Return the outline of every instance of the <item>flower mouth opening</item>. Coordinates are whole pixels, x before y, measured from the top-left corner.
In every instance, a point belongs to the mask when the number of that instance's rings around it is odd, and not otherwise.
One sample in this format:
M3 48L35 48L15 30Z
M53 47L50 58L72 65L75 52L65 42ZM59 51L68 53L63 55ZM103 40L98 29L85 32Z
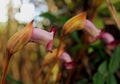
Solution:
M55 27L52 27L50 31L51 32L53 32L53 38L54 38L56 34L56 30L57 31Z
M50 31L52 34L53 32L53 40L49 41L46 46L46 50L52 53L52 51L53 41L57 30L55 29L57 28L52 27Z
M51 42L50 40L46 46L46 51L48 51L52 53L52 52L53 40L51 40Z
M75 68L76 64L76 62L74 61L70 61L72 62L67 62L63 65L67 68L65 69L71 70Z
M120 44L120 41L119 40L115 40L105 46L107 47L107 48L111 50L115 49L118 44Z

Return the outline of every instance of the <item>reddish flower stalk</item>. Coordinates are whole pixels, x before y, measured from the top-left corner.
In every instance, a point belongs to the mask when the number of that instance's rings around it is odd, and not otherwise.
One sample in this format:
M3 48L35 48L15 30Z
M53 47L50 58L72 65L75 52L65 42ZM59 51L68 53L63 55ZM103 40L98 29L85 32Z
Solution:
M3 72L1 80L1 83L0 84L5 84L6 73L7 73L8 68L11 56L9 56L6 61L6 62Z

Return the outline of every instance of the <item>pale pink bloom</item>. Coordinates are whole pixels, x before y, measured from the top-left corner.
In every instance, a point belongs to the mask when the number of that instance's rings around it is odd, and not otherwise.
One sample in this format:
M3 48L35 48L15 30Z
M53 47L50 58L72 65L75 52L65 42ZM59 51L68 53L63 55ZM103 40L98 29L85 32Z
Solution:
M120 41L116 40L115 39L111 34L106 32L102 31L100 35L100 39L106 44L106 48L109 50L112 50L116 48L116 47L120 42Z
M42 29L38 28L34 28L33 31L32 36L30 41L42 44L42 45L46 46L46 50L48 51L52 51L53 41L56 31L55 27L54 29L53 27L50 32L48 32Z
M90 36L89 35L89 40L90 42L94 42L96 39L100 39L104 41L104 43L108 44L114 41L115 40L113 36L109 33L105 32L104 31L97 28L95 26L90 20L86 20L85 26L84 27L84 31L88 33Z
M68 53L65 52L64 51L60 57L60 59L64 61L65 63L64 64L66 68L66 69L70 70L74 68L75 67L75 63L72 59Z
M120 42L119 40L115 40L115 39L112 34L108 33L109 32L104 32L104 31L97 28L95 26L90 20L86 20L85 26L84 27L84 31L88 33L89 37L88 35L89 39L89 41L92 42L96 41L98 39L102 40L106 45L106 48L110 50L112 50L116 48L116 47Z
M94 24L89 20L86 20L85 26L84 27L84 31L88 33L90 36L89 35L90 41L91 42L92 42L96 40L99 36L101 32L101 30L96 28Z
M115 41L114 37L109 33L103 31L100 35L101 40L102 40L107 44L111 43L111 42Z

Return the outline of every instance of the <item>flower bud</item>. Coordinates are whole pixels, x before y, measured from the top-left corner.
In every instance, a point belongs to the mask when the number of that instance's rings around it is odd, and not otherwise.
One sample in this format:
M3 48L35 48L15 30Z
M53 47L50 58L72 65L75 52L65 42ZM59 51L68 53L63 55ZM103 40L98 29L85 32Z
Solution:
M83 29L84 25L85 25L86 17L86 12L82 12L84 13L79 13L79 14L73 17L66 22L63 27L63 35L69 34L70 33L76 30L80 30Z
M12 55L16 52L24 47L29 41L32 35L33 29L33 19L31 22L22 29L13 35L12 34L12 38L11 36L9 40L8 40L6 49L9 56L10 55L11 56Z

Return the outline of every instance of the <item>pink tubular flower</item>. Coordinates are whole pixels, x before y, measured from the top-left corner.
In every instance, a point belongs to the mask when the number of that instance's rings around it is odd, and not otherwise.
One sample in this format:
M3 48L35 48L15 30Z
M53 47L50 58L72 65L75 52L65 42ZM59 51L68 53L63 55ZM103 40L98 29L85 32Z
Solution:
M96 41L95 40L100 38L102 40L107 44L113 42L115 40L113 36L109 33L102 31L104 30L97 29L93 23L89 20L86 20L86 25L85 23L84 31L87 32L90 36L90 42Z
M90 42L94 42L99 36L101 32L101 30L96 28L94 24L89 20L86 20L86 22L83 30L89 34L90 36L89 35L90 39Z
M31 42L36 42L42 44L46 46L46 50L51 51L52 51L53 39L55 35L56 31L56 30L55 28L51 28L51 31L49 32L46 31L41 29L35 28L34 29L33 24L34 20L33 20L29 23L22 29L11 36L7 43L6 49L8 54L11 56L12 55L23 48L27 43L33 41Z
M51 31L49 32L46 31L38 28L34 28L33 31L32 36L30 40L30 41L42 44L42 45L46 46L46 50L52 52L53 39L55 35L56 31L56 29L55 28L51 28Z
M115 48L120 42L119 40L115 40L115 38L109 33L102 31L104 30L97 29L93 23L89 20L86 20L85 26L84 27L84 31L88 33L90 36L89 35L90 40L89 38L90 42L94 42L96 39L100 39L101 40L106 44L106 48L110 50L116 49Z
M74 68L76 63L72 60L71 56L66 52L64 50L65 45L61 45L63 46L60 46L59 54L58 55L58 59L61 61L63 61L65 68L69 70ZM52 53L48 52L44 58L42 64L43 65L47 65L54 61L55 57L57 53L57 48L55 49L53 49Z
M115 41L114 37L109 33L102 31L100 35L101 40L102 40L107 44L111 43L111 42Z
M65 52L64 51L60 57L60 59L64 61L65 62L64 66L65 64L66 69L70 70L74 68L75 67L75 63L72 59L68 53Z
M64 46L61 46L58 56L59 60L62 60L64 63L65 68L69 70L73 69L75 66L76 62L72 60L72 59L68 53L64 51ZM57 48L53 50L52 53L48 52L44 58L43 63L41 64L45 65L49 64L54 61L55 57L57 53Z

